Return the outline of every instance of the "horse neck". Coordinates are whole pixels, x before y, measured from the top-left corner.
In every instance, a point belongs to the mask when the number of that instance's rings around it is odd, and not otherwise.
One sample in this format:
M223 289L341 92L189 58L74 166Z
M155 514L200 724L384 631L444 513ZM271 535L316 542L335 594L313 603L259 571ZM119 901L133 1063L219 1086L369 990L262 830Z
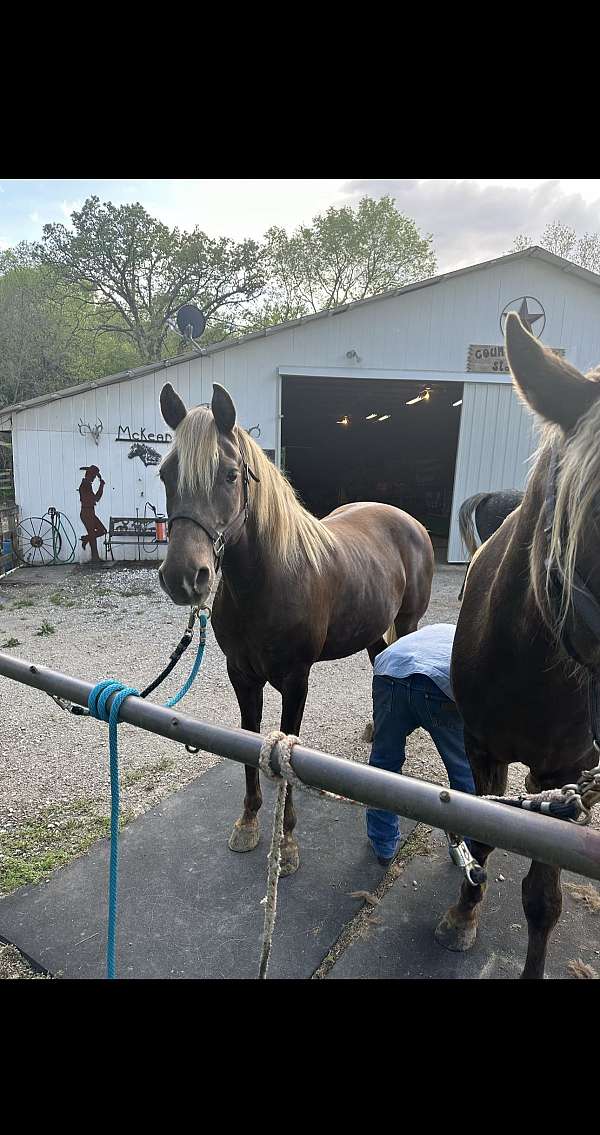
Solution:
M252 597L256 598L258 592L265 586L265 582L270 576L270 559L264 546L259 539L250 515L244 526L238 539L225 550L222 565L222 576L226 589L235 599L240 600Z

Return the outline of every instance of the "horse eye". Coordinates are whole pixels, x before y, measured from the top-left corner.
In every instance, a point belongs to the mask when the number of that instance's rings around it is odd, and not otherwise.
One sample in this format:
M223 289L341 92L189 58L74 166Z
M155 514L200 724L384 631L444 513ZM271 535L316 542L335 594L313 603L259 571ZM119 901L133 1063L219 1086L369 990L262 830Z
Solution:
M236 481L237 477L237 471L234 470L230 470L227 474L227 480L229 483L233 483Z

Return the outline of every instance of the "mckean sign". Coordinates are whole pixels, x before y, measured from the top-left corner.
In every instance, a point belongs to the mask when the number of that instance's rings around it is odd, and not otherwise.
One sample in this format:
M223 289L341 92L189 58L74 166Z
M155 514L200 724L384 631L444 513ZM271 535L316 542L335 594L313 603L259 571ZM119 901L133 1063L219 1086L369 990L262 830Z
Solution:
M467 365L467 372L511 374L503 345L476 345L469 346ZM553 353L564 358L565 350L552 348Z
M135 432L128 426L119 425L117 436L115 440L119 442L129 442L133 441L150 442L157 444L170 444L172 441L172 435L168 432L163 434L161 433L155 434L142 428L139 429Z

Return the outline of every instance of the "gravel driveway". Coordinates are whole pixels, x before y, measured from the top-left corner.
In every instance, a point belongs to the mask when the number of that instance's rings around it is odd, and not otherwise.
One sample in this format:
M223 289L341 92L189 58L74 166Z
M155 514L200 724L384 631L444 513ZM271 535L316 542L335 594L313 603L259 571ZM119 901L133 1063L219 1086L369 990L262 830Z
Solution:
M106 833L110 799L106 729L95 723L63 713L46 695L0 677L0 705L2 728L0 775L0 894L45 877ZM20 570L0 581L0 649L92 682L114 676L142 688L159 672L183 632L187 615L172 605L159 589L155 567L118 565L94 570L80 566ZM342 757L365 762L370 749L361 736L370 713L371 669L366 653L313 667L302 731L304 743ZM140 814L211 767L218 759L207 754L189 755L182 746L127 725L120 726L122 812L127 819ZM239 725L238 707L227 676L224 660L210 629L204 667L182 708L206 720L229 726ZM424 622L457 622L463 568L437 567L431 603ZM407 774L446 785L445 769L429 736L419 730L408 740ZM267 686L262 731L279 727L280 696ZM192 661L183 661L177 680L171 678L161 690L161 702L177 690ZM514 791L523 790L523 768L512 766L509 784ZM17 976L9 953L0 958L0 976ZM239 769L239 801L241 810L245 781Z
M93 682L112 675L142 688L162 668L185 626L186 614L173 606L158 588L154 567L96 569L60 568L19 570L0 583L0 646L11 640L20 644L7 649L12 653ZM4 733L0 774L0 828L11 828L35 817L42 808L93 800L108 805L109 787L106 731L89 721L65 714L44 694L0 677L0 703ZM368 746L360 739L370 711L371 669L366 653L313 667L302 732L305 743L340 756L358 760L368 759ZM124 809L137 815L211 766L218 758L188 755L184 747L124 724L120 727ZM225 661L210 630L203 670L182 706L185 711L229 727L239 725L238 707L226 673ZM436 573L431 604L423 623L457 620L462 569L439 567ZM409 740L407 773L445 784L445 770L428 735L419 731ZM267 686L262 731L279 727L280 695ZM192 660L180 663L179 677L166 682L160 701L176 691ZM514 769L513 784L521 786L520 772ZM240 770L240 805L243 797L243 777ZM48 634L39 634L45 623Z

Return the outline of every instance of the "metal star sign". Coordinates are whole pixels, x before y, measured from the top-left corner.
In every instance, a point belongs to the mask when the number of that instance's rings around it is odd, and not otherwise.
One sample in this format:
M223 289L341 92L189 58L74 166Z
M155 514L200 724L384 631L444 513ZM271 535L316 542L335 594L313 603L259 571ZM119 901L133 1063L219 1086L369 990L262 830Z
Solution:
M504 336L507 315L512 311L516 311L527 330L537 338L541 338L546 324L546 315L542 304L535 297L527 296L512 301L506 305L501 316L500 323L501 331Z

